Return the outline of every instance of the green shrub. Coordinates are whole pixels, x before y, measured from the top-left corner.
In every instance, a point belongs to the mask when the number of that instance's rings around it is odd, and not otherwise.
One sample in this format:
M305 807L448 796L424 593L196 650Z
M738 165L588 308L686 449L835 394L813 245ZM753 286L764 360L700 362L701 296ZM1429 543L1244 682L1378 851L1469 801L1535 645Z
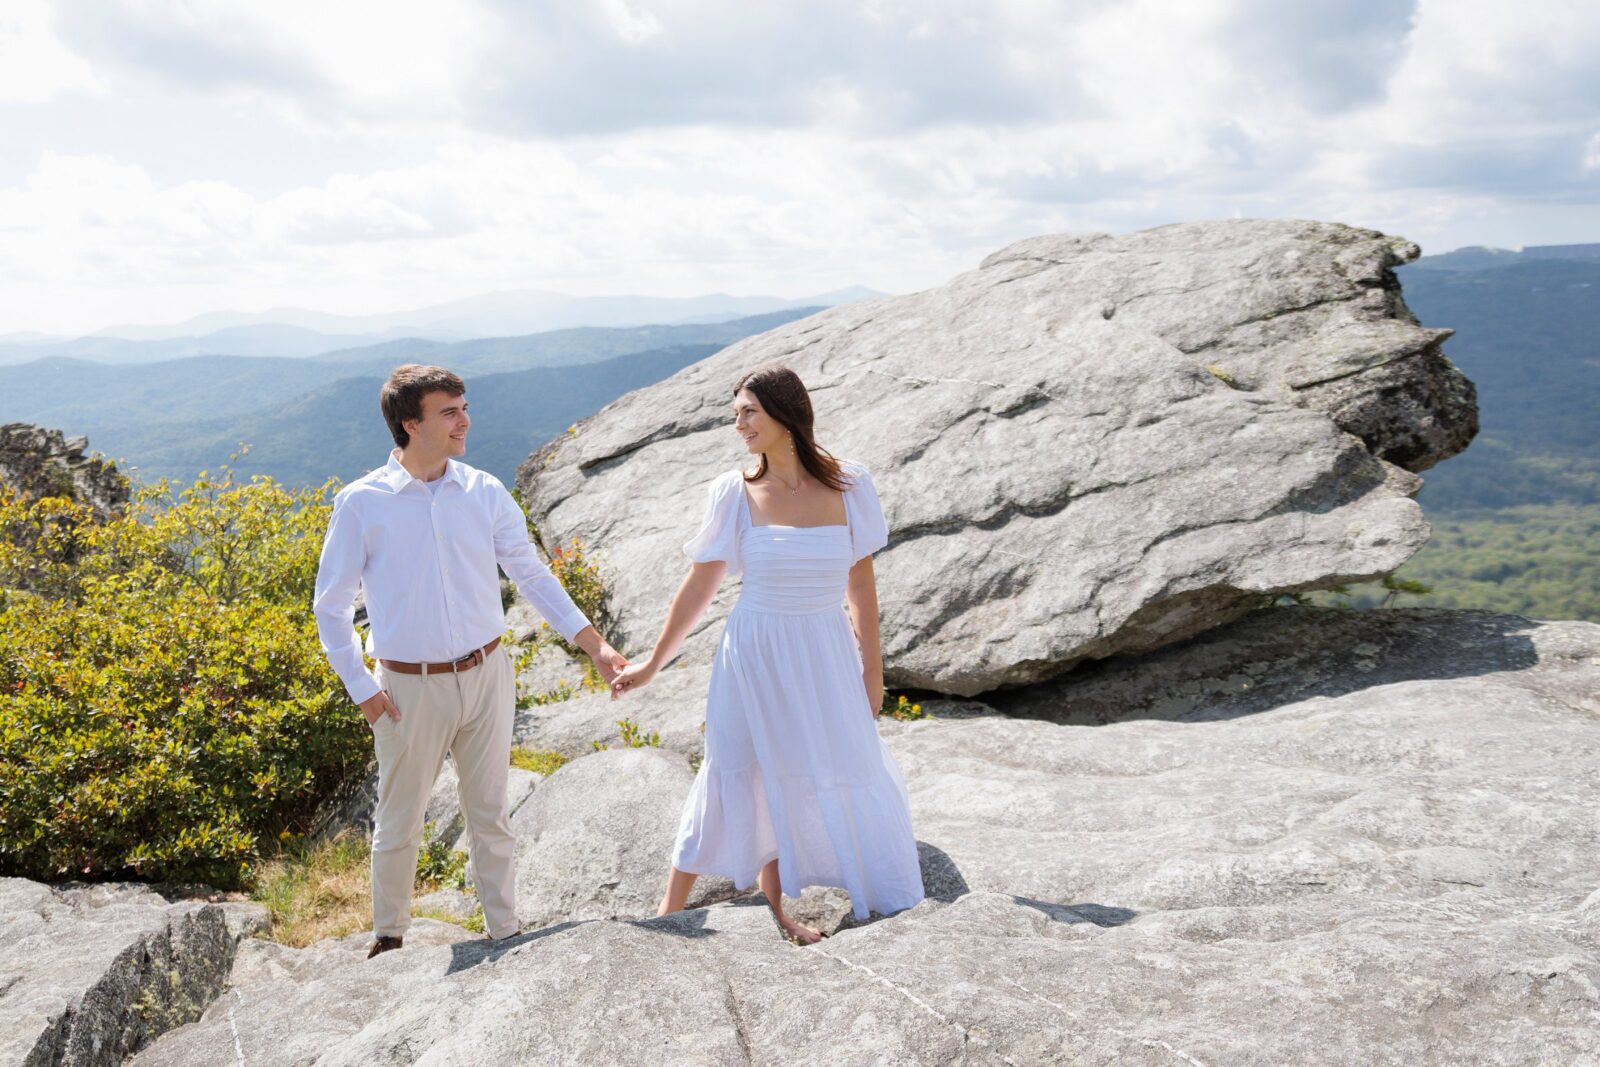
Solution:
M466 865L468 858L465 852L452 850L446 842L437 836L434 825L430 822L425 829L425 841L419 850L415 880L417 888L426 891L436 888L463 890L466 886Z
M549 567L579 609L601 632L605 632L608 595L598 560L586 550L580 539L574 537L568 546L557 544L549 555ZM580 655L580 651L558 636L557 640L569 654Z
M658 732L645 733L634 719L617 720L622 746L628 748L661 747L661 739ZM591 743L594 750L599 751L607 750L609 746L605 741L595 740Z
M165 482L138 491L126 512L99 521L89 508L56 498L29 503L10 493L0 495L0 600L0 854L0 873L41 879L136 877L239 885L265 846L304 827L323 792L370 753L370 740L319 648L310 601L332 485L292 492L261 476L240 485L226 469L177 493Z

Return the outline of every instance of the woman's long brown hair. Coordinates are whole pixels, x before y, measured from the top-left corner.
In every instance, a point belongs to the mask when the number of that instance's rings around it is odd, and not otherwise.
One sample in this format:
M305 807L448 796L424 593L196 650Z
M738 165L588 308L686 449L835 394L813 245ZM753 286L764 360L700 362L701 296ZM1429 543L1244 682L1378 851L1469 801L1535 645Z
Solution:
M818 481L834 491L843 492L845 488L838 460L815 442L813 434L813 411L808 392L798 376L787 367L775 362L760 366L744 375L734 387L734 396L746 388L756 397L765 412L792 433L797 457L806 471ZM744 475L747 481L756 481L767 472L767 460L764 452L755 473Z

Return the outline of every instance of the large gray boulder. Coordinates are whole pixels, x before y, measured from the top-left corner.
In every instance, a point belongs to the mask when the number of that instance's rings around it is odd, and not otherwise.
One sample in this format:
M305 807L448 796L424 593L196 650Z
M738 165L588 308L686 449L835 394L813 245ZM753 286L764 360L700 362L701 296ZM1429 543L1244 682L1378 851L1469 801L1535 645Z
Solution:
M1284 593L1373 578L1397 568L1427 540L1428 528L1414 500L1418 471L1465 446L1477 426L1472 387L1438 351L1448 331L1419 327L1401 301L1392 268L1416 256L1416 246L1375 232L1322 223L1238 221L1172 226L1120 237L1038 238L1011 246L939 289L833 309L739 343L653 386L625 396L527 459L518 480L540 528L559 541L575 536L594 546L612 588L612 638L637 656L653 641L686 563L679 549L701 520L706 482L749 459L731 430L729 403L738 374L766 360L784 360L812 387L823 445L874 469L892 531L878 568L887 680L962 696L1048 678L1084 660L1157 647L1223 623ZM685 651L700 661L734 592L725 590Z
M534 929L565 920L596 918L641 918L654 915L661 899L681 810L694 776L682 755L649 748L596 751L566 765L544 781L511 819L519 841L516 871L517 912L524 929ZM727 879L700 878L695 885L691 907L734 896L736 889Z
M195 1020L224 988L240 938L265 926L266 910L251 904L171 903L145 886L120 884L54 887L18 878L0 878L0 1066L115 1065L171 1028Z

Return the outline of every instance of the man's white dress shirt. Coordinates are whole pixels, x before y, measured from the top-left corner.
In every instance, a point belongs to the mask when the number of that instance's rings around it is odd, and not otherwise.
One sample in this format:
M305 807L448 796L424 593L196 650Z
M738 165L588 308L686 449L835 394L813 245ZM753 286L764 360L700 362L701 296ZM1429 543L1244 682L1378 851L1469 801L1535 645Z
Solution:
M336 496L319 563L313 607L322 646L352 700L358 704L380 691L378 680L365 668L353 625L355 594L363 586L370 628L365 647L371 657L411 662L446 662L462 657L505 632L497 563L544 618L569 641L590 623L532 547L522 511L498 479L451 458L439 485L419 482L400 464L396 448L386 465L345 486Z

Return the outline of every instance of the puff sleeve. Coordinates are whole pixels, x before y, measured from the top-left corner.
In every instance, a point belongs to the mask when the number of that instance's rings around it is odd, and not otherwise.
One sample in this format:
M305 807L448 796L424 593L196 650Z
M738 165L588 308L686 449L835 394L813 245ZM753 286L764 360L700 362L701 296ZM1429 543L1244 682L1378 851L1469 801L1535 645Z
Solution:
M743 475L736 470L724 473L711 483L703 522L700 529L683 547L685 554L694 562L726 561L728 577L741 574L742 565L739 553L739 536L744 502Z
M852 545L852 561L857 561L876 552L886 546L888 539L887 523L871 476L864 465L846 460L840 466L846 482L845 501Z

